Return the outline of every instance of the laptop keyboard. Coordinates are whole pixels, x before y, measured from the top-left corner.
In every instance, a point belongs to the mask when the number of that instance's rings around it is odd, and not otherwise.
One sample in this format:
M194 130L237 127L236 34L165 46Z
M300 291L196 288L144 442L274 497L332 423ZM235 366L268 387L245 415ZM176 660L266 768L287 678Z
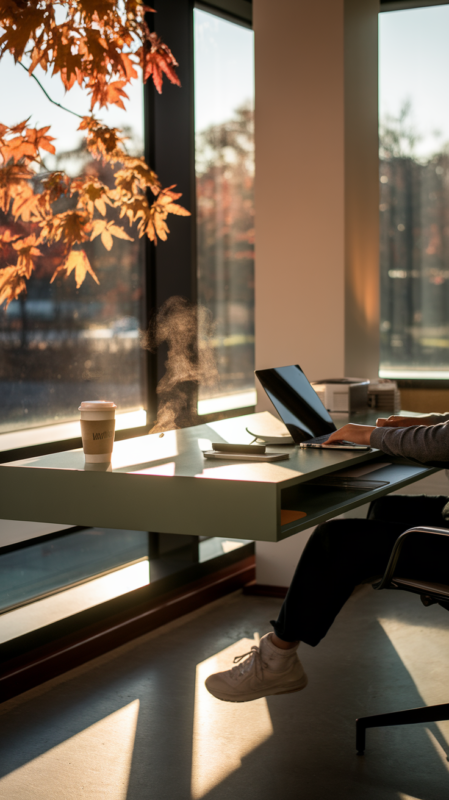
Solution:
M309 444L316 443L318 444L323 443L329 438L330 434L329 432L329 434L325 434L320 436L307 439L305 443Z

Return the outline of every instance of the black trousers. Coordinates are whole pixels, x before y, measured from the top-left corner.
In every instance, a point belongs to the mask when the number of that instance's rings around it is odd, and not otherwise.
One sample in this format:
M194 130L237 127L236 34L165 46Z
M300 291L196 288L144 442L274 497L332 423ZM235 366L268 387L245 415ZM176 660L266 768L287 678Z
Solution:
M315 647L325 635L339 612L357 585L374 580L384 573L394 544L399 535L409 528L421 525L449 528L449 505L447 497L415 496L395 496L383 497L371 504L367 519L333 520L318 526L310 538L304 550L277 620L272 622L276 635L286 641L302 641ZM444 537L414 534L404 546L396 572L398 576L427 580L449 584L449 540Z

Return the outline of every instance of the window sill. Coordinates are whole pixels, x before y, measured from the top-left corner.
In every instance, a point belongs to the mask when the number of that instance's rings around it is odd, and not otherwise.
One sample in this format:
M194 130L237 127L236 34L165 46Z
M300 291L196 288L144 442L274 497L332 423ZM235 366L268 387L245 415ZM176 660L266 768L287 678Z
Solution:
M82 447L79 420L69 422L32 428L0 434L0 458L4 463L34 455L42 455ZM136 411L117 415L116 421L116 440L126 439L132 436L143 435L148 432L145 410L141 409Z

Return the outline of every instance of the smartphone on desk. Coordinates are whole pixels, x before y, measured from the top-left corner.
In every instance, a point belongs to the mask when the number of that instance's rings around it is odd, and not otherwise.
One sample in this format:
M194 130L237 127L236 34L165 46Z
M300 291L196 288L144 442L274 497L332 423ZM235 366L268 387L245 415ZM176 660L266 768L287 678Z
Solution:
M310 443L306 442L302 442L299 446L301 448L331 449L336 450L369 450L372 448L368 445L363 445L353 444L349 442L345 442L334 444L314 443Z
M255 461L272 462L289 458L289 454L283 453L266 453L266 445L247 445L223 443L212 443L213 450L203 452L204 458L217 459L221 459Z
M259 455L252 453L239 453L210 450L208 451L203 451L203 456L209 459L234 460L238 461L269 462L284 460L290 458L290 455L286 453L267 453Z
M266 448L265 444L260 445L250 444L235 444L224 442L222 443L212 443L212 449L217 452L240 454L247 454L262 455L266 453Z

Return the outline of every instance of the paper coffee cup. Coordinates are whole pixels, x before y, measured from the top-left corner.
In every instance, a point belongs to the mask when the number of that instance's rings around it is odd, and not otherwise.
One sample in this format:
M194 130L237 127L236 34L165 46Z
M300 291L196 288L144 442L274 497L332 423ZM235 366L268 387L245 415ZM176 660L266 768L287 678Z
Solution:
M81 419L81 431L84 454L86 463L97 463L110 462L112 455L115 431L115 416L116 406L112 401L83 401L79 408Z

